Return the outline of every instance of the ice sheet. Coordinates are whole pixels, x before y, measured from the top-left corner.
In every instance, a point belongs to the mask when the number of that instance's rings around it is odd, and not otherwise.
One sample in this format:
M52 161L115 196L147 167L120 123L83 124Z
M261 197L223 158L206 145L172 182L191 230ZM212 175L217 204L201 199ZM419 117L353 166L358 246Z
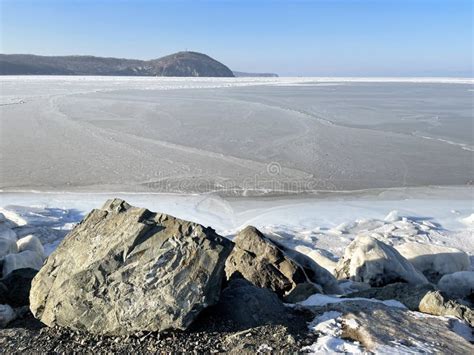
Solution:
M0 77L0 188L12 190L121 191L139 191L189 193L217 191L229 196L275 194L431 185L465 185L474 180L472 161L472 79L418 78L169 78L86 77Z

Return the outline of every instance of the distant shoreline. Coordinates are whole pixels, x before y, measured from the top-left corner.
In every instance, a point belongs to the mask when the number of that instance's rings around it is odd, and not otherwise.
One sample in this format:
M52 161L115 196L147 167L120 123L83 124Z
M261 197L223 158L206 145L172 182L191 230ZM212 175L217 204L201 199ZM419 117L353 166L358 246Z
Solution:
M145 76L124 76L102 75L2 75L0 73L0 81L5 81L21 79L28 79L37 80L46 79L89 80L99 80L103 81L110 80L139 81L199 81L246 82L254 80L258 82L270 82L285 83L292 82L302 84L310 82L325 83L354 82L355 83L403 83L456 84L467 84L474 85L474 77L356 77L337 76L329 77L319 76L309 77L301 76L294 77L290 76L268 77L201 77Z

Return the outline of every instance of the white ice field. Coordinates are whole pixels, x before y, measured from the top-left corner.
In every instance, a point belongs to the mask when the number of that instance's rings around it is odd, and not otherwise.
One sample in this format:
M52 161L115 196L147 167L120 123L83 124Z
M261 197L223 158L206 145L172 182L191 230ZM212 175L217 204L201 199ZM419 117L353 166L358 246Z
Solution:
M330 267L357 233L364 231L375 234L394 246L410 240L456 247L474 255L473 218L473 134L473 79L421 78L239 78L214 79L190 78L66 77L7 77L0 77L0 189L0 204L5 214L41 232L50 252L62 236L92 208L99 207L110 197L122 197L132 204L167 213L214 227L218 232L230 237L246 224L253 224L269 235L320 260Z
M183 193L216 192L226 195L259 195L273 193L285 194L294 192L337 191L408 186L447 185L467 185L473 180L473 79L398 78L173 78L87 77L7 77L0 77L0 134L1 169L0 190L77 191L142 191Z

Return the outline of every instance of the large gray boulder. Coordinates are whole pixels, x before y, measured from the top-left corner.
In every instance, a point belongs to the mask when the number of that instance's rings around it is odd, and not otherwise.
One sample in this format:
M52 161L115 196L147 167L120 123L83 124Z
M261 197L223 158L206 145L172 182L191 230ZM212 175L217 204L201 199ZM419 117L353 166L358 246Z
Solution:
M282 297L286 295L294 289L298 284L305 283L314 283L323 291L327 293L337 293L341 292L337 282L330 272L318 265L311 258L306 258L300 254L300 262L303 261L304 265L295 260L296 253L290 257L284 252L283 247L265 237L262 233L252 226L249 226L238 233L234 240L235 245L231 254L227 260L225 269L228 280L235 274L239 274L256 286L270 289Z
M409 262L394 248L368 235L359 235L349 244L345 251L344 255L339 261L336 267L335 272L338 279L349 279L355 281L367 283L374 287L380 287L391 283L402 282L413 284L423 284L428 282L424 275L420 272Z
M224 274L225 261L232 249L232 242L216 234L213 229L167 215L154 213L142 208L133 207L122 200L117 199L106 202L102 209L93 210L71 232L50 256L44 266L33 280L30 295L30 307L34 316L49 326L57 325L98 334L115 335L133 334L139 331L161 331L169 329L186 329L202 310L218 301Z

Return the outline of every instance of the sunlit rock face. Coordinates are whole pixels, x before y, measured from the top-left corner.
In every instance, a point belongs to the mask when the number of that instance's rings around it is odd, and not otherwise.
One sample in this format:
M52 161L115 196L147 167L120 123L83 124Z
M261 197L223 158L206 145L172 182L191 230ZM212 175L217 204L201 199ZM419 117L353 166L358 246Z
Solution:
M45 265L33 281L30 296L31 309L36 318L50 326L56 325L99 334L131 334L141 331L160 331L168 329L185 329L205 307L218 302L224 271L224 263L232 248L232 242L218 235L210 228L162 214L156 214L142 208L132 207L123 200L115 199L107 202L102 209L93 210L70 233L48 259Z

